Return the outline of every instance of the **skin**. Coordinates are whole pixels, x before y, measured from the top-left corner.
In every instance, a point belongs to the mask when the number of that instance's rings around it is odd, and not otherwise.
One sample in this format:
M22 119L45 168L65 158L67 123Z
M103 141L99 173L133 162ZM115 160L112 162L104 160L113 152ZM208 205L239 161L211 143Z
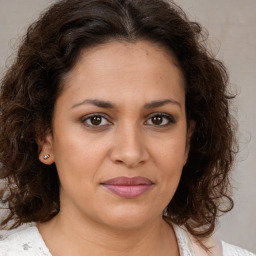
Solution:
M60 180L60 213L49 222L37 226L53 256L78 255L134 255L179 255L177 243L173 230L162 218L162 212L173 196L178 185L183 167L187 159L189 148L189 141L192 131L187 128L185 108L185 96L183 76L173 56L166 49L147 41L132 43L112 41L102 45L84 50L74 68L68 73L63 82L64 89L56 102L53 119L53 132L47 136L41 146L40 160L47 165L55 162ZM100 184L105 181L120 176L132 177L141 176L150 179L154 185L145 193L133 199L123 198L114 194ZM114 108L107 108L90 103L88 99L106 101L112 104ZM103 116L96 125L92 125L93 120L88 117L91 113ZM161 106L151 106L145 104L163 100ZM44 154L50 154L50 159L42 159ZM163 113L172 119L161 117L158 113ZM160 117L159 122L155 122L154 116Z

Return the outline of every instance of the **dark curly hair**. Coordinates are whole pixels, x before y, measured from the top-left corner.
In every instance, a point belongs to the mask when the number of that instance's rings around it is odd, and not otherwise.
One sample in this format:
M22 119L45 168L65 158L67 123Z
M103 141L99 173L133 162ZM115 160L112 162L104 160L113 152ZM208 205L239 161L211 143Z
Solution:
M235 130L229 110L231 96L227 89L228 77L225 67L205 47L205 35L200 25L190 21L180 7L171 1L155 0L61 0L52 6L34 23L29 27L21 45L16 59L2 80L0 100L0 177L3 182L0 198L2 202L10 211L2 222L2 228L12 222L11 229L27 222L46 222L59 213L59 181L55 165L43 165L38 158L40 150L37 144L38 137L42 138L50 131L55 102L62 90L62 79L73 68L79 57L82 49L105 43L111 40L124 40L130 42L145 40L161 45L174 54L184 75L186 86L186 112L188 121L194 120L196 124L191 140L190 151L187 163L184 167L178 188L163 216L167 221L181 225L185 225L190 233L200 238L208 237L214 230L217 218L222 213L228 211L233 207L233 202L229 195L230 191L229 175L234 158Z

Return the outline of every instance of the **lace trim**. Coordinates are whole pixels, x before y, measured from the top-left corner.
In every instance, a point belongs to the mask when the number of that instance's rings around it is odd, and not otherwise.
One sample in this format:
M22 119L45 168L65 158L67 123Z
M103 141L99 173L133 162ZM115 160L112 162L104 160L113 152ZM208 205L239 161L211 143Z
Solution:
M180 255L181 256L195 256L195 255L192 243L186 231L183 227L180 227L174 224L172 224L173 228L174 229L178 244Z

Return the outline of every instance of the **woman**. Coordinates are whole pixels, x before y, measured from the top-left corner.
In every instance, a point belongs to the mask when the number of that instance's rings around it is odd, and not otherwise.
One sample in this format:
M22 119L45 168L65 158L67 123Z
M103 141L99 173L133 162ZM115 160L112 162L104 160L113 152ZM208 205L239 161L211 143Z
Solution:
M9 214L2 222L2 227L10 229L3 237L0 246L0 255L45 255L49 256L68 255L156 255L160 256L171 255L254 255L247 251L225 243L216 241L211 237L219 214L231 210L233 202L229 195L229 175L233 161L235 135L229 112L229 102L232 98L226 91L228 78L224 65L209 54L201 42L203 38L199 24L190 22L180 8L173 3L160 0L67 0L57 2L36 22L30 26L19 51L16 61L8 71L2 82L0 101L1 112L0 121L0 149L1 175L4 185L1 191L1 199L9 210Z

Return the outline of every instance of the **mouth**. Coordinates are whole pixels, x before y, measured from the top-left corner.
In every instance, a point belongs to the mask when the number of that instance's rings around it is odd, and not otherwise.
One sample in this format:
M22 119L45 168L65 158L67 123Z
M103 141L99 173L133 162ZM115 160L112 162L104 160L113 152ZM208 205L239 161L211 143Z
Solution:
M103 183L100 184L111 192L123 198L126 198L131 199L136 198L145 193L155 184L150 180L146 178L138 176L136 177L127 177L121 176L123 177L117 177L103 182Z

